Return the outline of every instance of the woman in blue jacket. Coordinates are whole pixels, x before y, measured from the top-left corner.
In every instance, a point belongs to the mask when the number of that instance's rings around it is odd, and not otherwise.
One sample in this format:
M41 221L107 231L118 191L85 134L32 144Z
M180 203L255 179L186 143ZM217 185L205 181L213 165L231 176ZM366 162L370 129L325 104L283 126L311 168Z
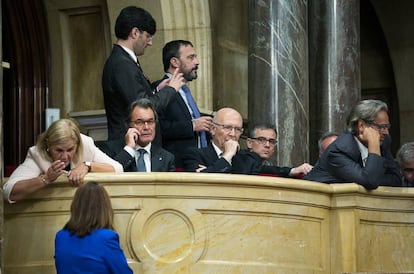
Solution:
M104 187L96 182L88 182L76 190L71 206L71 217L62 230L57 233L55 239L55 265L58 274L73 273L133 273L129 267L125 256L120 246L118 234L114 231L113 224L113 210L109 196Z

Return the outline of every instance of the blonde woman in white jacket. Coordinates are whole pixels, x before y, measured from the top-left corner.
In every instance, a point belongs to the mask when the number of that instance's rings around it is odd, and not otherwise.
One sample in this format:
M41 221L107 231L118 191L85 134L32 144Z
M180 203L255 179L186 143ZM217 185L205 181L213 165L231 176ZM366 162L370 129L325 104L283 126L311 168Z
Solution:
M92 138L85 135L81 134L78 125L71 119L60 119L51 124L47 131L39 135L36 145L29 148L25 161L17 167L3 187L4 198L11 203L24 199L27 195L45 187L54 182L57 178L63 174L67 176L70 184L76 187L82 184L85 176L88 172L123 172L122 165L108 156L96 147Z

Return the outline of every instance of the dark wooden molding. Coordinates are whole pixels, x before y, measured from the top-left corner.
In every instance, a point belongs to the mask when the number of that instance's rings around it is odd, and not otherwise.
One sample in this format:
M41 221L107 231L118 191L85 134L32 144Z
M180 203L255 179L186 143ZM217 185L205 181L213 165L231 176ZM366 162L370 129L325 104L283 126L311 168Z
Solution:
M4 70L3 100L4 106L4 166L20 164L24 159L28 147L34 144L38 135L44 130L44 111L48 104L48 94L50 62L48 30L46 14L42 1L20 0L4 1L2 6L3 20L3 61L10 63L10 69Z

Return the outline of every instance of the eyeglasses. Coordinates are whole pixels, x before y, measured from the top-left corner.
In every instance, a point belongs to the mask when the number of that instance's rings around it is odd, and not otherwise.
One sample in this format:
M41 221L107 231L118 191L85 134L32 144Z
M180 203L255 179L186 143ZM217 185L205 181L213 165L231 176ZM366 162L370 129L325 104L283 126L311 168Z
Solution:
M146 31L140 31L140 33L145 33L146 38L148 42L153 40L154 37L155 36L150 34Z
M141 128L142 127L145 125L149 126L150 127L155 125L155 120L151 119L146 121L139 119L138 119L134 121L130 121L130 123L132 123L136 126Z
M277 144L277 140L275 139L268 139L264 137L260 137L254 138L251 137L250 139L256 140L259 143L263 145L265 145L268 141L269 143L269 144L273 146Z
M229 133L234 130L236 134L242 134L244 130L243 128L238 127L234 127L230 125L219 124L219 123L214 122L212 123L218 126L221 126L224 132Z
M376 127L380 130L385 130L385 129L389 130L391 128L391 124L380 124L370 121L365 121L367 124L372 125Z

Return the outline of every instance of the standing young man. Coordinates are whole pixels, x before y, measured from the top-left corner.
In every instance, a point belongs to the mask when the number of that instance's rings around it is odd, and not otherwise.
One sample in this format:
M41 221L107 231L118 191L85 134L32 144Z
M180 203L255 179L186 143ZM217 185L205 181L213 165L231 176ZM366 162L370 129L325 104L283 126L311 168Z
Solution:
M127 129L124 123L125 119L128 115L128 109L131 103L140 98L149 98L157 110L161 109L165 107L184 83L184 79L181 73L174 72L171 78L162 82L157 87L153 87L145 75L137 57L143 55L146 48L152 45L154 35L156 31L156 23L153 17L146 10L132 5L121 10L115 24L115 33L117 40L108 59L105 64L103 71L102 81L105 109L108 122L108 140L122 139Z

